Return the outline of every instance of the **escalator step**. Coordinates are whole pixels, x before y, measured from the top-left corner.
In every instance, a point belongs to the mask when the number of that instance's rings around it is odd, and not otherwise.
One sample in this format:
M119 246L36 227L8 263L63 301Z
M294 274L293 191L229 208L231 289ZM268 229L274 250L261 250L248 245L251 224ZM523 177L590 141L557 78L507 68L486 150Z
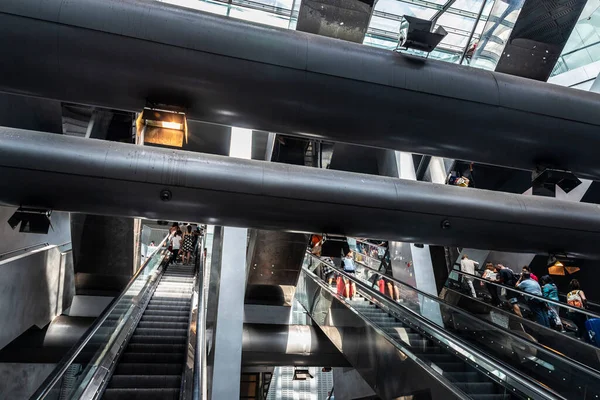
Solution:
M185 307L173 307L160 305L157 305L153 306L148 306L146 310L147 311L163 311L168 312L185 313L189 313L190 309L190 307L189 306Z
M147 321L140 321L137 326L140 328L152 328L175 329L188 329L188 323L184 322L169 322Z
M130 351L136 353L181 353L185 352L186 346L182 344L159 344L137 343L129 343L126 348L126 351Z
M171 311L151 310L145 310L147 311L143 314L146 315L167 316L180 317L189 315L189 312L175 312Z
M115 369L115 374L120 375L180 375L183 370L183 363L171 364L134 363L128 363L120 362Z
M149 328L136 328L133 335L144 336L180 336L187 337L187 329L171 329Z
M445 376L449 379L454 382L466 383L475 382L479 382L480 376L477 372L450 372L444 371L443 374Z
M416 356L420 358L425 359L434 363L439 362L451 362L457 359L456 358L456 357L450 354L442 353L415 353Z
M145 388L141 389L109 388L104 392L103 399L108 400L179 400L180 392L179 388Z
M159 322L183 322L187 323L189 319L189 315L175 316L171 316L151 315L143 315L141 319L141 321L150 322L148 321Z
M175 306L189 306L191 302L188 300L156 300L152 299L149 303L149 305L156 305Z
M469 382L467 383L456 383L455 385L460 389L467 393L472 394L494 394L495 386L493 382Z
M131 338L130 343L134 344L136 343L159 344L186 344L187 338L186 336L157 336L137 335L135 331L134 334Z
M110 388L180 388L182 375L169 375L159 376L151 375L153 376L145 375L113 375L113 376L108 386Z
M173 354L165 353L144 353L130 352L126 351L122 356L119 362L126 363L156 363L167 364L184 363L184 353L171 353Z
M454 361L456 362L439 362L434 364L436 365L445 372L453 373L460 372L466 372L467 370L468 365L466 363L458 361Z

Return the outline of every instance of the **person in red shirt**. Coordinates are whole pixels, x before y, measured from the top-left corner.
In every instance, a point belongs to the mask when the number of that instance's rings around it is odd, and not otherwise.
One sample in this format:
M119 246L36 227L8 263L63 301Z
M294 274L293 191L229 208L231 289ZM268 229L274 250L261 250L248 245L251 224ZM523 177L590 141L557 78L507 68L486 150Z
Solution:
M538 278L531 270L528 266L523 266L522 271L523 275L524 274L526 273L530 275L530 279L535 280L533 281L539 282Z

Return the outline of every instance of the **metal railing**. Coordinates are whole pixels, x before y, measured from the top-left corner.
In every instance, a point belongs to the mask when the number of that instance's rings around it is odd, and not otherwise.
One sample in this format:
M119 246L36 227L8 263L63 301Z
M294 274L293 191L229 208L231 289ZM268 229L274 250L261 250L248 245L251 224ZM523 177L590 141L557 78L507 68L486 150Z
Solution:
M346 272L332 264L327 263L311 253L307 251L308 256L326 265L341 275L354 282L368 297L377 299L378 303L394 311L396 315L409 313L412 318L416 319L419 323L431 337L449 347L455 349L459 348L465 353L469 355L465 361L474 360L473 367L482 371L483 366L487 366L487 371L483 371L489 375L491 371L500 371L506 378L501 380L497 375L489 376L500 382L508 385L533 399L565 399L564 397L552 390L541 386L536 382L522 377L521 373L488 355L473 351L473 346L460 338L449 335L444 328L439 326L422 315L409 308L391 301L388 297L370 287L355 276ZM442 303L451 310L470 319L476 319L469 314L444 302L438 298L394 279L386 276L389 280L408 287L420 295L436 303ZM498 330L498 328L486 322L477 319L477 323L488 327L493 330ZM361 264L361 265L381 276L380 272ZM539 347L538 351L544 351L543 347ZM515 336L514 340L523 341Z
M525 292L515 287L509 286L471 274L455 269L451 271L465 277L496 286L502 289L513 292L515 296L519 295L540 300L548 304L555 305L561 308L567 309L571 312L580 313L592 318L600 318L600 315L594 313L582 308L574 307L570 305L541 296Z
M521 347L530 349L538 355L538 358L543 357L553 361L556 366L563 365L569 369L577 371L577 374L588 379L589 382L600 382L600 373L586 365L573 360L547 347L525 339L507 329L478 318L467 312L457 307L446 302L438 297L422 291L408 284L386 275L385 279L390 281L401 287L409 290L421 296L424 301L431 301L446 309L445 315L452 313L459 315L466 320L470 320L482 327L484 331L492 331L501 332L513 343L518 343ZM331 268L341 275L348 277L355 282L359 282L360 278L348 274L339 268L324 261L309 252L311 259L315 259ZM377 290L373 289L375 283L366 281L372 285L369 289L369 294L376 293L378 297L384 298L389 302L395 305L397 304ZM362 267L381 277L385 275L380 271L376 270L360 262L356 262ZM400 307L420 318L425 318L410 308L398 305ZM362 284L366 287L369 287L366 282ZM435 326L437 329L444 328Z
M75 361L82 351L106 321L119 303L121 301L137 279L150 263L156 254L163 249L164 245L170 236L166 236L144 263L135 273L127 285L118 297L113 300L110 304L95 321L78 342L65 356L59 363L57 368L50 374L34 394L30 398L30 400L37 400L46 399L50 393L63 377L69 368Z

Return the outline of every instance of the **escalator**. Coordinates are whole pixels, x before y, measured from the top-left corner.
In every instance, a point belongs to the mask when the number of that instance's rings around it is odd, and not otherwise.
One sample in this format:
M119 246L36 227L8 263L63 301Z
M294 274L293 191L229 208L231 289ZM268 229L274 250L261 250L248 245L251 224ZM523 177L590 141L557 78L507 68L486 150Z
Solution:
M563 356L559 353L495 326L441 300L391 278L386 278L400 287L400 301L396 302L374 289L380 273L358 263L356 275L348 275L308 252L295 296L311 317L381 398L388 399L411 395L417 398L506 399L594 399L600 397L600 379L594 371ZM355 282L358 292L353 300L345 299L313 272L324 264Z
M534 316L529 309L527 299L533 295L524 296L522 291L457 270L454 270L439 297L446 302L492 324L559 353L574 364L579 364L584 374L593 374L595 380L600 380L600 348L596 347L582 339L578 339L576 334L577 326L568 318L573 318L573 314L582 314L583 319L600 318L598 314L588 309L580 309L572 307L565 303L556 302L537 296L539 301L546 301L559 313L564 330L543 326L536 322ZM466 289L462 283L466 279L472 280L477 296L473 298L470 291ZM521 313L524 317L515 314L511 304L506 300L515 297ZM495 294L501 305L494 305L494 298L491 294ZM500 296L503 291L505 295Z
M473 367L466 363L457 356L449 352L433 340L429 339L411 326L398 320L360 295L357 295L354 300L349 302L353 309L371 321L375 322L388 335L398 341L404 342L415 356L437 366L453 385L472 398L494 400L501 400L518 399L518 397L506 392L505 388L493 381Z
M121 357L102 397L105 400L160 400L179 399L186 352L186 348L194 279L194 270L192 266L168 266L158 285Z
M167 265L170 254L165 246L166 238L137 272L119 297L108 307L64 358L31 398L31 400L54 399L154 400L190 400L198 388L194 382L194 374L198 372L200 355L196 355L198 323L202 319L199 292L202 285L204 267L199 256L195 266Z

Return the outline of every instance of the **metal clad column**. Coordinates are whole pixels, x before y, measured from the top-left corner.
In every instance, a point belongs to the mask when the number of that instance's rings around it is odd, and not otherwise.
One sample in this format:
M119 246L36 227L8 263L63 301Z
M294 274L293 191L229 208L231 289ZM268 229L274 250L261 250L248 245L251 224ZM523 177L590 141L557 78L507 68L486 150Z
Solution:
M240 397L240 385L243 327L243 316L244 306L247 229L241 228L223 227L223 233L222 250L220 266L219 292L214 339L214 361L212 379L212 388L211 399L215 400L228 399L236 399Z
M433 267L429 245L425 245L418 247L411 243L410 246L410 252L412 257L413 269L417 288L434 296L438 295L435 279L435 275ZM413 158L412 154L403 152L396 152L396 155L398 164L399 178L411 180L416 180ZM420 299L421 310L423 314L433 320L443 324L438 303L428 302L423 296L419 295ZM439 165L440 160L435 160L435 165ZM391 258L393 266L394 260L393 253ZM436 177L443 176L440 172ZM432 181L434 178L434 174L432 174ZM432 182L434 183L444 183L443 182Z

